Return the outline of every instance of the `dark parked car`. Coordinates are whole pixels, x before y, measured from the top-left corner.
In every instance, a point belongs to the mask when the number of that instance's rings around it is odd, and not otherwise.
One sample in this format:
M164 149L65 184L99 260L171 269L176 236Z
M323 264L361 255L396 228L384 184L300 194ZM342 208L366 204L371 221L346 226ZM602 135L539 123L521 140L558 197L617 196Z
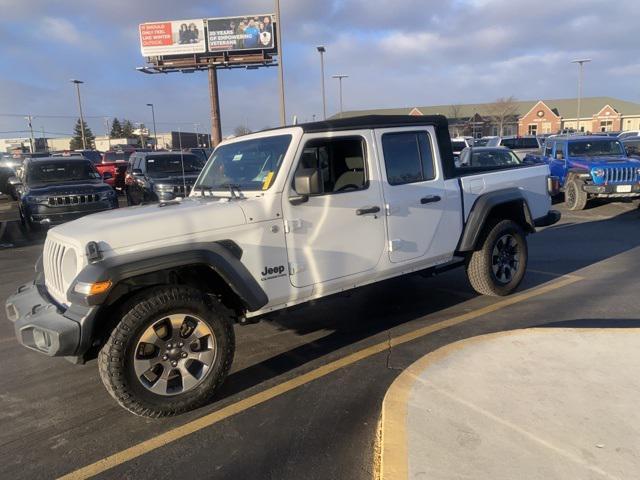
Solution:
M464 149L460 154L459 160L456 162L456 166L460 168L481 167L486 169L486 167L494 167L517 166L523 163L521 159L510 149L506 147L470 147Z
M20 219L28 226L51 226L75 219L91 213L117 208L118 202L115 191L105 183L91 162L83 157L72 156L70 157L54 157L31 159L25 161L21 178L12 177L11 182L16 188L19 199Z
M136 152L130 156L125 182L125 187L128 205L136 205L151 202L172 200L176 198L188 196L193 185L205 163L199 156L191 153L169 152Z
M206 162L210 156L213 151L213 148L191 148L190 147L189 152L199 156L203 161L203 163L207 163Z

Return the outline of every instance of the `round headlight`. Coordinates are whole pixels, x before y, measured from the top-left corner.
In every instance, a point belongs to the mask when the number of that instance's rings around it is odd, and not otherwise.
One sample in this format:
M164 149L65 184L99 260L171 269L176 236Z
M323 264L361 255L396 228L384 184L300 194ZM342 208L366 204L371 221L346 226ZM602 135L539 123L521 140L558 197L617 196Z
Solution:
M63 256L62 263L62 275L64 284L68 286L72 282L76 276L77 272L77 258L75 249L71 248L67 248Z
M592 175L598 177L603 177L605 176L605 172L603 168L596 168L592 169Z

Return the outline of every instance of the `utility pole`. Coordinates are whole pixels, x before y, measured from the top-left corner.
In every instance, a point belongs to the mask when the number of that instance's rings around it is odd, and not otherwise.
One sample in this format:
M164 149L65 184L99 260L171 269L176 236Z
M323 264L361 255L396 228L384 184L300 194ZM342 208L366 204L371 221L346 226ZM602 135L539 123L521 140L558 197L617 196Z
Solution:
M158 141L157 136L156 124L154 108L154 104L150 103L147 103L147 107L148 106L151 108L153 125L154 141L154 150L157 150Z
M316 47L318 52L320 53L321 67L321 86L322 92L323 114L323 119L326 120L326 102L325 81L324 58L324 54L326 51L326 47L321 45Z
M32 117L33 116L29 115L24 118L28 121L28 125L30 129L30 152L33 153L35 152L34 147L35 145L33 128L32 123Z
M87 149L86 143L86 139L84 125L84 120L81 100L80 91L80 84L84 83L83 81L75 79L69 80L76 85L78 102L80 116L81 130L82 141L83 145L83 149Z
M110 133L109 119L108 117L104 117L105 130L108 143L109 150L111 150Z
M338 75L334 75L331 77L339 80L339 90L340 112L340 118L342 118L343 112L343 96L342 81L344 78L348 78L348 75L340 74L336 74Z
M217 71L215 66L208 68L208 74L210 94L210 109L211 121L212 145L214 148L222 141L220 116L219 95L218 88Z
M576 131L580 133L581 106L582 94L582 89L583 67L584 63L588 63L592 61L591 59L579 59L571 61L571 63L575 63L579 65L578 86L577 112L577 124Z
M48 149L48 144L45 133L45 129L44 126L41 126L42 136L44 144L44 151L47 152L48 152L49 148Z
M284 82L283 63L282 44L280 0L275 0L276 18L277 49L278 57L278 65L280 89L280 121L282 127L286 125L285 89Z

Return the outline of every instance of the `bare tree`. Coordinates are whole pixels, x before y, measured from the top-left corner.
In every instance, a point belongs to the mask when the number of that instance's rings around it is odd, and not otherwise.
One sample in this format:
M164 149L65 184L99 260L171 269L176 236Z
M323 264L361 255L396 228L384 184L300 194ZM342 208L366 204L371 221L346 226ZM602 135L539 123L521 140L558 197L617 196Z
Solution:
M252 133L252 131L247 127L243 125L239 125L241 126L237 126L234 130L234 135L237 136L241 136L246 135Z
M449 124L454 130L456 135L459 135L459 129L458 127L460 123L460 114L461 106L457 104L452 104L450 107L449 117L450 121Z
M502 97L487 106L487 112L493 123L495 123L498 127L499 136L502 136L504 132L504 125L509 122L517 121L518 107L519 106L515 97L510 96L508 97Z

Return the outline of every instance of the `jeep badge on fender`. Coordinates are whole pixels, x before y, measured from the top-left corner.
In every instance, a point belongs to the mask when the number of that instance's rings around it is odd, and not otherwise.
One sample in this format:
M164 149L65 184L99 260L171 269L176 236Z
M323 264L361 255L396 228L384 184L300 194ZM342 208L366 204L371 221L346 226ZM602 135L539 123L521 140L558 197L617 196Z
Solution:
M276 278L282 276L283 276L285 270L285 266L279 265L281 266L273 267L264 267L264 269L261 273L262 277L263 280L267 280L272 278ZM265 277L270 276L269 279ZM276 275L274 276L271 275Z

